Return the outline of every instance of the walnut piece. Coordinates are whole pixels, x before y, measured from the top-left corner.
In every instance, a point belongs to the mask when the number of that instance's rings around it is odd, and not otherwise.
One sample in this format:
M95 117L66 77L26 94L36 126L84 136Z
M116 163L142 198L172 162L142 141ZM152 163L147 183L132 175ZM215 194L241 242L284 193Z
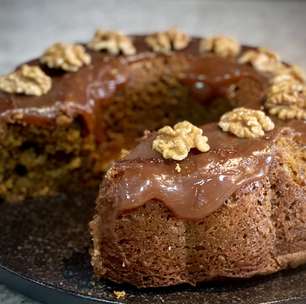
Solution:
M281 62L279 55L272 51L268 50L264 48L260 48L255 50L249 50L243 53L241 57L237 61L242 64L249 63L256 69L259 71L270 73L274 77L285 77L289 76L294 79L300 82L305 82L305 75L302 69L295 65L288 65Z
M282 63L278 65L278 66L273 72L272 82L278 82L287 79L298 81L298 82L303 83L305 82L305 77L304 73L302 69L295 65L292 65L288 66Z
M222 36L215 36L213 37L205 38L201 39L199 47L200 52L212 52L220 56L225 57L232 57L236 56L240 53L241 47L238 41L230 37Z
M158 135L154 140L152 145L152 149L162 154L162 156L166 159L182 160L186 158L189 152L192 148L196 148L202 152L207 152L210 148L207 142L208 141L207 137L202 135L203 131L199 128L187 121L182 121L184 122L177 123L174 127L166 126L158 130Z
M167 31L154 33L146 38L146 41L148 45L152 48L152 50L156 52L167 53L173 50L180 50L186 48L190 41L190 38L186 33L179 31L175 28L172 28L168 30Z
M298 82L302 84L305 83L305 77L304 73L302 69L295 65L287 65L280 62L280 63L275 65L274 68L269 71L270 77L270 84L274 85L274 84L285 81L293 81Z
M296 65L291 65L288 67L286 67L286 74L287 74L291 75L294 79L302 83L305 82L306 78L304 71L298 66Z
M51 87L51 78L44 73L38 66L31 66L26 64L23 65L17 70L5 76L0 76L0 90L9 93L13 93L29 95L40 96L47 93Z
M265 135L265 131L269 131L274 129L274 124L272 120L263 112L258 110L249 109L241 107L233 110L224 114L221 118L218 125L223 131L232 133L238 137L245 138L254 138L261 137Z
M59 43L55 43L44 52L40 59L40 62L47 65L50 68L58 68L66 71L73 72L77 71L81 67L84 65L88 65L91 61L90 55L86 53L85 49L82 45L76 44Z
M117 55L121 53L125 55L132 55L136 53L136 50L132 43L132 40L127 36L120 32L110 31L106 31L102 29L98 29L95 34L91 41L88 43L88 47L93 50L98 51L106 51L113 55Z
M118 299L119 300L120 299L124 299L126 296L126 292L124 291L113 291L114 294L117 300Z
M274 52L264 48L259 48L257 49L245 51L238 60L238 62L242 64L249 63L256 69L259 71L268 72L275 72L275 71L283 66L280 60L280 59L279 55Z
M126 157L130 152L129 150L125 149L121 149L119 157L119 159L122 159Z
M269 109L269 113L273 115L276 115L279 119L286 120L295 119L302 120L306 120L306 110L304 109L298 108L300 107L293 105L289 105L291 106L274 106L273 108Z
M276 77L272 83L268 90L267 95L265 106L268 109L270 114L278 116L278 118L285 120L288 119L297 119L306 120L306 85L301 83L293 78L287 77Z

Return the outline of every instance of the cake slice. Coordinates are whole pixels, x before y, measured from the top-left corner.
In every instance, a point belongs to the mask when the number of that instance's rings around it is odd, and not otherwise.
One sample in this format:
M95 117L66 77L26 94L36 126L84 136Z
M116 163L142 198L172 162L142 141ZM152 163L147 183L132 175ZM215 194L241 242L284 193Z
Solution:
M264 136L242 138L224 131L216 124L204 125L202 129L210 147L209 151L201 152L193 148L184 160L173 159L173 147L178 144L179 138L167 145L171 153L161 154L153 149L158 133L148 134L137 147L121 160L114 163L107 173L102 183L97 201L96 215L90 225L93 241L92 262L96 275L120 283L127 283L140 287L158 287L187 283L193 285L206 281L228 278L245 278L273 273L288 267L294 267L306 262L306 178L305 131L306 123L302 121L294 121L287 125L277 123L273 131L266 131ZM254 114L244 111L243 115L249 119ZM236 121L247 122L243 117ZM244 128L245 124L240 124L240 128ZM163 137L166 129L162 129Z

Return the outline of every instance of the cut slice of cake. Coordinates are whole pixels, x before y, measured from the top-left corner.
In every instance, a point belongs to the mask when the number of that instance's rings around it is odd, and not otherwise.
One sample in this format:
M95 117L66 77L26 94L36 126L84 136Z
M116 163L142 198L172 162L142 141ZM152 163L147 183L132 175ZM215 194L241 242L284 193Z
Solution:
M264 114L253 116L254 111L244 109L240 118L235 110L231 112L229 132L237 135L226 133L215 124L206 125L201 129L206 138L204 143L209 145L209 149L198 150L203 146L198 136L194 137L198 144L186 156L184 148L191 142L184 137L192 131L189 124L184 131L179 127L162 129L157 133L149 134L140 144L121 160L114 163L107 173L102 183L97 201L96 215L90 225L94 246L92 252L92 264L97 276L121 283L129 283L139 287L157 287L188 283L192 285L206 281L228 278L245 278L257 275L269 274L288 267L295 267L306 262L306 178L305 138L306 123L295 121L285 126L279 124L271 131L273 124ZM228 117L224 117L219 125L223 128ZM265 131L261 134L260 125ZM181 155L186 157L182 160Z

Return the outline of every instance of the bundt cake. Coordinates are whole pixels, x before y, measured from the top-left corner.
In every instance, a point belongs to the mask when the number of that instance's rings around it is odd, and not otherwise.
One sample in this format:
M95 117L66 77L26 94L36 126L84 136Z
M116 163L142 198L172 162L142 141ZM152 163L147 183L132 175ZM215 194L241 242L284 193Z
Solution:
M153 287L187 283L194 284L213 279L250 276L270 273L306 262L305 147L306 87L303 74L298 67L282 62L277 54L266 49L242 46L234 39L222 36L206 38L192 38L175 29L143 36L127 36L122 33L98 30L88 44L55 43L38 58L20 66L13 72L0 78L0 199L16 203L30 197L53 195L59 192L98 186L103 173L113 160L121 158L110 167L101 185L97 201L97 212L90 226L93 240L92 263L97 276L142 287Z
M306 149L306 88L303 77L296 67L281 62L277 55L265 49L242 47L232 39L224 37L216 37L188 42L194 47L185 46L184 51L176 52L172 31L150 35L146 42L158 41L161 45L166 36L172 44L165 56L186 56L188 63L186 69L178 79L187 87L191 97L204 107L210 121L214 121L218 115L217 122L208 123L198 127L185 119L173 126L166 126L154 132L146 131L137 146L129 151L125 150L121 159L113 163L102 182L97 200L96 214L90 224L93 241L92 262L96 275L120 283L127 283L140 287L156 287L187 283L193 285L205 281L229 278L243 278L272 273L288 267L294 267L306 262ZM155 52L162 51L156 47Z

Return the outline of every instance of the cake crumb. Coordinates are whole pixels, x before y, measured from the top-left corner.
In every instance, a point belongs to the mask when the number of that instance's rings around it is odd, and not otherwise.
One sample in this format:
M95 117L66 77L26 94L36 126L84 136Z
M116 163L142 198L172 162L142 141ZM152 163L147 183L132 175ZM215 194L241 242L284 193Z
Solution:
M121 149L119 158L122 159L126 157L129 153L130 151L126 149Z
M73 120L72 118L66 115L62 114L60 115L56 118L56 124L59 126L65 126L71 124Z
M113 291L114 294L117 300L118 298L118 300L121 299L125 299L126 295L126 292L124 291Z
M12 93L29 95L40 96L46 94L50 90L51 86L51 78L44 73L39 66L32 66L25 64L17 70L5 76L0 76L0 90L8 93Z
M180 31L175 28L171 28L163 32L160 32L154 33L146 38L146 43L151 47L153 51L163 53L167 53L173 50L180 50L186 48L190 41L190 37L185 33Z
M202 152L207 152L210 148L207 142L208 138L202 134L203 130L195 126L188 121L184 121L176 124L174 127L166 126L158 130L157 136L154 140L152 145L152 149L162 154L165 159L182 160L188 156L189 151L193 148L195 148Z
M239 43L234 38L223 36L212 36L214 37L210 37L201 39L199 46L200 52L212 52L222 57L232 57L236 56L240 53L241 47Z
M22 120L24 117L24 113L21 111L15 111L17 112L13 112L12 115L12 121Z
M177 162L175 169L179 174L181 172L181 168L179 164Z
M242 107L233 110L224 114L221 118L218 125L225 132L229 132L241 138L254 138L261 137L265 135L265 131L271 131L275 126L272 120L262 111L244 108Z
M144 135L140 138L144 140L146 139L150 136L151 132L150 130L144 130L143 134Z
M96 51L106 51L113 55L117 55L121 53L125 55L132 55L136 53L136 50L132 43L132 40L127 36L120 32L112 31L107 31L102 29L98 29L95 33L94 36L88 44L89 48Z
M87 65L91 62L91 58L89 54L85 50L83 46L79 44L59 43L55 43L46 50L40 58L40 62L46 65L50 68L56 68L61 69L65 71L74 72L78 71L82 66Z

